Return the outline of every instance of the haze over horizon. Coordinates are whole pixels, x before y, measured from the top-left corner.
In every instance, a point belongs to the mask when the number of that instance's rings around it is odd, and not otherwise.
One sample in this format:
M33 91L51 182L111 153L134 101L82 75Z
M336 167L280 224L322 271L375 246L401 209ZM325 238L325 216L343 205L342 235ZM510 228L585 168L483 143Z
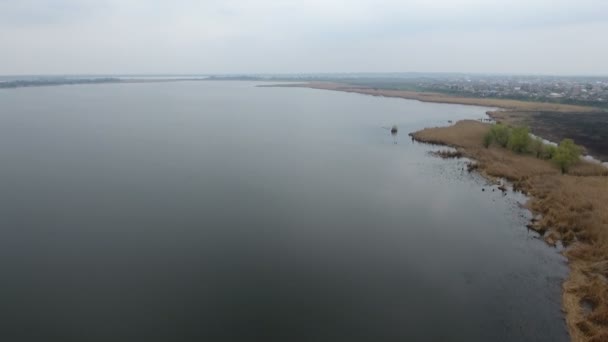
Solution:
M0 59L0 75L36 74L198 74L380 72L444 72L567 75L608 75L608 49L602 39L608 32L608 2L596 0L565 1L532 0L496 1L465 0L451 1L344 0L240 1L205 1L183 0L173 2L133 0L81 0L15 1L0 0L0 44L4 47Z

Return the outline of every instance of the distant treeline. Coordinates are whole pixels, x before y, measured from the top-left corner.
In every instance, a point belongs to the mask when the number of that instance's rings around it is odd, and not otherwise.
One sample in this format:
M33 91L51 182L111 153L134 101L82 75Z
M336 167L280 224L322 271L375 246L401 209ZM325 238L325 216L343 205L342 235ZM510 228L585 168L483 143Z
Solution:
M103 78L81 79L59 78L50 78L46 79L42 79L20 80L16 80L4 82L0 82L0 88L14 88L25 87L48 86L64 85L87 84L112 83L117 83L123 81L118 78Z

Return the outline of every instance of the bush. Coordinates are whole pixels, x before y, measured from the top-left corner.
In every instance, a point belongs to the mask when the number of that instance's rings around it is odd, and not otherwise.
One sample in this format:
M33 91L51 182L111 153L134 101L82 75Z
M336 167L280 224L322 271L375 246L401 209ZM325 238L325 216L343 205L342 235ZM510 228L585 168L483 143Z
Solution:
M532 138L529 144L528 151L532 154L537 158L542 158L542 155L544 151L545 147L543 140L537 137L533 139Z
M564 139L557 147L552 159L561 169L562 173L566 173L570 167L577 162L580 158L581 148L575 144L573 140L569 139Z
M495 124L497 125L493 125L490 132L491 132L493 139L494 143L495 142L502 147L507 147L509 141L510 131L508 127L502 124Z
M522 153L528 150L531 139L529 133L528 127L518 127L511 130L511 133L508 139L508 145L511 150L518 153Z
M483 145L487 148L492 144L493 140L493 135L491 131L490 131L484 135Z
M557 149L557 147L553 145L544 145L540 155L541 160L542 159L547 159L545 160L551 159L555 156Z

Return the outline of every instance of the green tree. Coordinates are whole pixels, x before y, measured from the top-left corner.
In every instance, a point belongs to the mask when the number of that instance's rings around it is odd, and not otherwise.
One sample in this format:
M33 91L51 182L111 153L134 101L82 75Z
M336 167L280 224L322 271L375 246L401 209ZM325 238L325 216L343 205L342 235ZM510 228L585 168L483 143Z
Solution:
M529 133L528 127L518 127L512 129L508 141L508 147L513 151L518 153L522 153L528 150L529 145L531 140Z
M570 167L578 161L580 157L581 152L581 148L575 144L572 139L563 139L558 146L552 158L552 159L561 169L562 173L566 173Z
M510 131L508 127L502 124L497 124L493 126L492 125L491 132L493 137L493 141L495 142L502 147L507 147L509 141Z

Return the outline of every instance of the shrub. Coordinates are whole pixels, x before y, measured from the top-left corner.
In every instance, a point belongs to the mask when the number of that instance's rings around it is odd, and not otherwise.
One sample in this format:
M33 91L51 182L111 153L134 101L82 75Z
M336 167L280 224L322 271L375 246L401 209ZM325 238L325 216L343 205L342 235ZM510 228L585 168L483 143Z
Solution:
M493 141L500 145L502 147L507 147L509 141L510 131L508 127L502 124L495 124L497 125L493 125L491 129L491 133L493 137Z
M528 150L531 139L529 133L528 127L518 127L512 129L510 133L511 133L508 139L508 145L511 150L515 152L520 153L524 152Z
M532 154L537 158L542 158L542 155L544 151L545 147L543 140L537 137L533 139L531 139L531 140L528 147L528 151Z
M580 157L581 152L581 148L575 144L573 140L569 139L564 139L557 147L552 159L561 169L562 173L566 173L570 167L578 161Z
M491 131L489 131L484 135L483 146L487 148L492 144L493 140L493 135Z
M540 155L541 160L542 159L547 159L545 160L551 159L555 156L557 149L557 147L553 145L544 145Z

